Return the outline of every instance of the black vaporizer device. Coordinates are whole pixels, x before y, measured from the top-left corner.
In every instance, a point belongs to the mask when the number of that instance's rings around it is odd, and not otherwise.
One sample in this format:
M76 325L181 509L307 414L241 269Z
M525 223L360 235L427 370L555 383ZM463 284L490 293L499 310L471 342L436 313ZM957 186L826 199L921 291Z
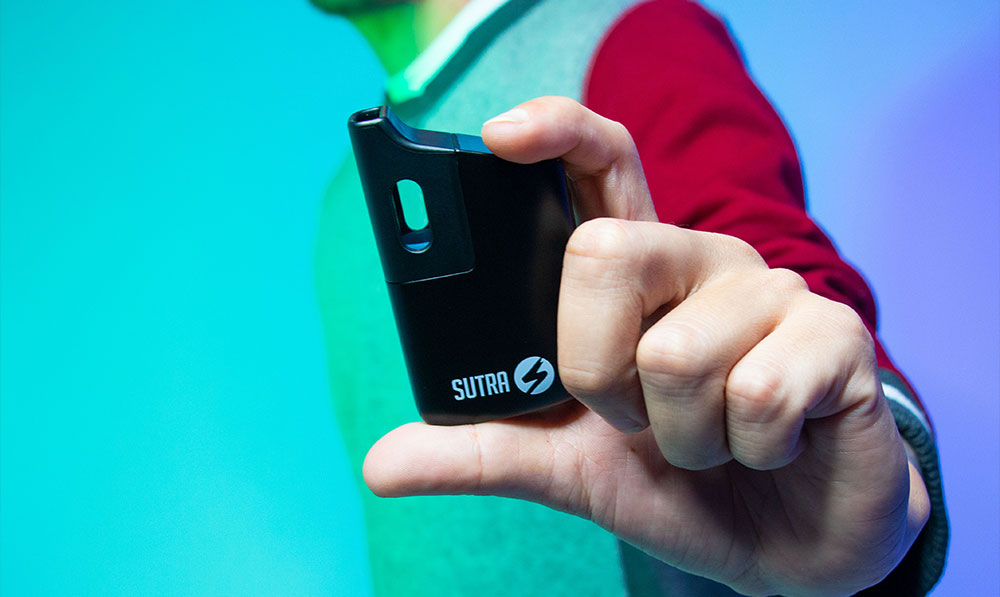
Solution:
M570 398L558 378L556 359L556 315L563 254L573 226L562 165L553 160L527 165L510 163L492 154L478 137L421 130L406 126L385 106L353 113L348 122L349 131L417 407L424 421L433 424L453 425L499 419L539 410ZM415 188L422 197L426 217L414 222L403 205Z

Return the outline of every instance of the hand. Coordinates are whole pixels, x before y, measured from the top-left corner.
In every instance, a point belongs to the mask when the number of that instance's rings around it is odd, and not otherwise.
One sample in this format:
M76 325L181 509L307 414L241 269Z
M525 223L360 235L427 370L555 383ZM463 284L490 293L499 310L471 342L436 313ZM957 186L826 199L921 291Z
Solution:
M627 130L564 98L540 98L484 124L483 139L497 155L523 164L560 156L577 189L577 211L583 222L572 235L565 255L558 321L559 369L564 386L579 400L549 411L505 421L457 427L408 424L389 433L370 450L364 466L365 480L381 496L454 493L489 494L527 499L589 519L668 564L720 581L745 594L849 594L878 582L899 563L927 519L930 504L919 472L909 464L877 376L871 337L852 309L810 293L801 277L787 270L771 270L750 246L735 238L658 224L637 154Z

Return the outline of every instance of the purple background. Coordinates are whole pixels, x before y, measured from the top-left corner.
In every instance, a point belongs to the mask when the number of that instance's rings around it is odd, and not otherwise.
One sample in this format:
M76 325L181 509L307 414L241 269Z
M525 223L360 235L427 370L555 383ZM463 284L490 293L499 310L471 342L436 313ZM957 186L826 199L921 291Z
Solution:
M717 0L708 3L726 17L743 48L752 71L786 120L800 149L811 212L835 239L841 251L870 280L880 307L880 334L897 364L907 374L930 411L937 430L952 536L948 564L937 595L997 594L1000 590L998 538L1000 534L999 432L1000 428L1000 347L1000 215L1000 21L996 2L756 3Z

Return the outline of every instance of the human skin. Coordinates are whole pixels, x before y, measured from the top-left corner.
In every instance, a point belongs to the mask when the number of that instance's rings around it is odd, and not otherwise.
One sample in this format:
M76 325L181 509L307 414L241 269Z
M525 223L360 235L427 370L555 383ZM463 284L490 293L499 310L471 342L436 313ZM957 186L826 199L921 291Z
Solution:
M365 481L377 495L472 494L507 496L535 501L591 520L669 564L722 582L745 594L850 594L877 583L899 563L929 517L929 499L918 470L909 460L881 389L870 335L854 310L811 293L797 273L769 269L753 248L736 238L658 224L635 147L625 128L565 98L539 98L485 123L482 133L487 146L503 159L525 163L560 157L577 188L576 209L584 221L573 234L566 249L559 306L558 338L560 378L577 401L549 411L505 421L446 428L412 422L389 433L373 446L364 465Z

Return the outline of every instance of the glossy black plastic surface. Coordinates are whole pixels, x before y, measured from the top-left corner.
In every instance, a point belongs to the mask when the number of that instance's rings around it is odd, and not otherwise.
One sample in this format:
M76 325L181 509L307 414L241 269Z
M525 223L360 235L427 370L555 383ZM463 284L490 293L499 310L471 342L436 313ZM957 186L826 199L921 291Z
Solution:
M422 418L432 424L457 424L498 419L538 410L569 398L558 379L556 359L556 312L563 254L572 226L562 167L556 160L527 165L509 163L488 152L479 138L411 129L394 118L386 107L356 113L348 124L414 395ZM402 179L414 180L423 188L429 230L412 231L407 228L392 189ZM425 250L414 252L405 239L424 233L431 243Z

